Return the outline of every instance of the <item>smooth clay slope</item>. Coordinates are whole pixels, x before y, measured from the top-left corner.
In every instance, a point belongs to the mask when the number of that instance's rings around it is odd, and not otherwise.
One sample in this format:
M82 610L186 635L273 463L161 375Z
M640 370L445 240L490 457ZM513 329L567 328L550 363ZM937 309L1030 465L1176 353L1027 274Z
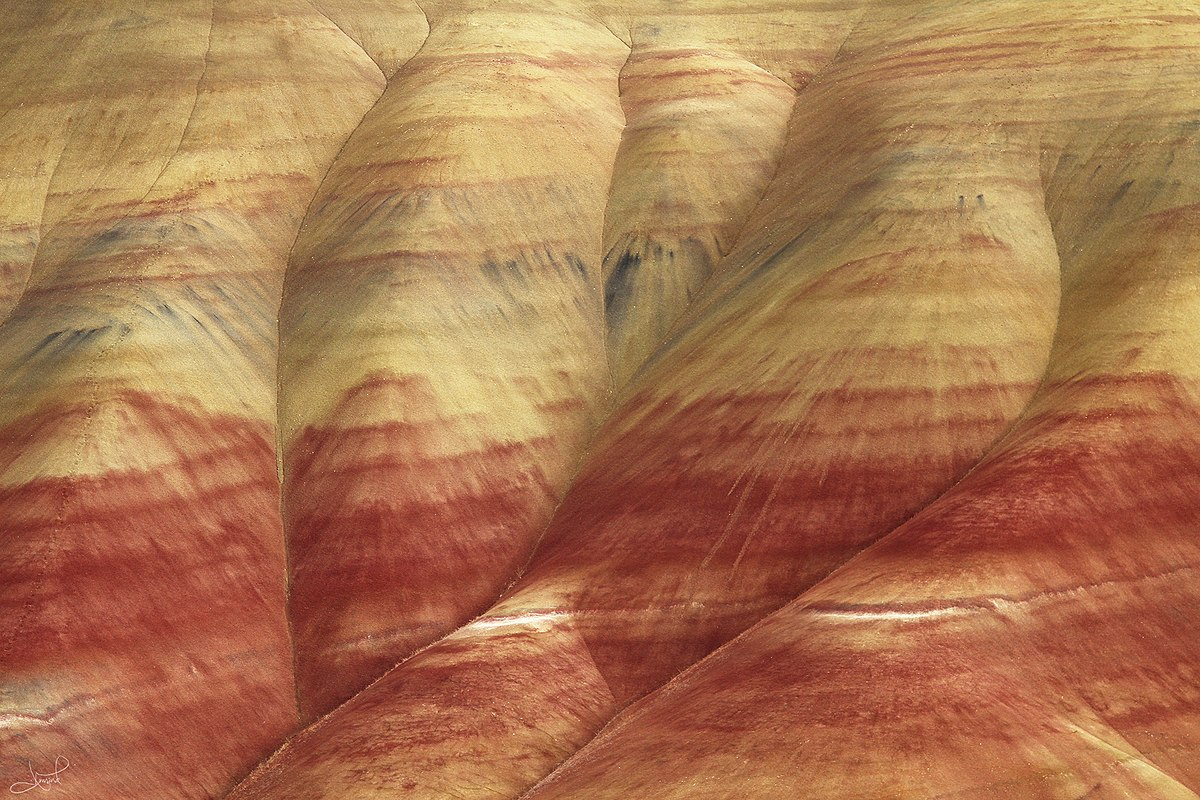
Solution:
M48 788L72 798L463 798L1193 798L1200 789L1199 641L1200 399L1200 10L1185 2L671 2L197 1L182 3L29 4L0 23L0 312L0 727L0 763L14 790Z

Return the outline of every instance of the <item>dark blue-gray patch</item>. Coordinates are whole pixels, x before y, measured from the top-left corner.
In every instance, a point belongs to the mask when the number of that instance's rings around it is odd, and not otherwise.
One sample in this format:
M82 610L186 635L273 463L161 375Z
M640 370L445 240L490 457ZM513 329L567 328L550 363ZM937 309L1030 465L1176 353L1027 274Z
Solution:
M636 278L641 266L642 260L641 254L627 250L621 254L605 282L604 293L604 301L606 316L610 321L623 318L634 293Z
M1121 184L1118 188L1109 202L1109 207L1111 208L1121 201L1135 181L1131 179Z
M30 351L22 358L22 363L27 362L41 355L48 355L53 358L60 358L80 349L90 341L106 333L115 329L123 336L128 334L132 330L128 325L115 323L88 328L66 329L53 332L47 335Z

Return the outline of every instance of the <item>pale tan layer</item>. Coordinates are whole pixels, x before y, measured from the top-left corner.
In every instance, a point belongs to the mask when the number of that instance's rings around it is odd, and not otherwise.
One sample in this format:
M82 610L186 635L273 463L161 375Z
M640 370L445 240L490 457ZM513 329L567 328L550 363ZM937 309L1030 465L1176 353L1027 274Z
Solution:
M752 64L718 50L701 47L673 48L657 43L652 47L635 47L621 75L622 103L627 119L615 165L606 216L603 269L608 359L615 389L624 386L705 283L739 231L776 170L794 94L787 85Z
M863 35L899 43L893 50L853 37L847 45L845 94L858 74L871 81L886 104L918 110L931 87L938 98L989 98L1023 130L1037 132L1048 215L1062 259L1063 298L1056 339L1041 391L1002 445L946 496L756 628L630 711L528 798L574 797L1055 798L1103 797L1194 798L1200 785L1200 723L1191 666L1198 654L1191 628L1196 624L1194 490L1200 471L1193 452L1200 432L1193 319L1197 317L1197 202L1195 69L1178 67L1196 19L1171 24L1147 8L1109 9L1089 20L1090 8L1056 8L1039 20L1024 4L993 5L913 32L923 52L909 53L894 28ZM984 191L963 203L992 213L1012 200ZM1026 61L1017 54L1052 48L1060 60ZM960 32L931 39L937 24ZM976 67L955 72L955 59Z
M957 479L1020 414L1046 367L1057 312L1058 260L1041 196L1039 151L1024 132L935 129L940 149L921 158L905 158L919 136L898 139L885 118L871 131L804 125L839 101L833 84L816 77L813 104L797 109L774 186L767 202L777 212L773 251L714 279L723 289L656 354L599 436L522 580L485 615L388 672L378 682L296 738L237 791L236 797L369 796L366 773L400 796L517 796L621 708L758 619L898 523ZM637 149L649 143L629 118L606 219L609 231L667 222L639 207ZM693 182L687 199L703 209L719 184L699 174L699 160L662 166L650 156L644 170ZM969 179L996 198L996 208L960 208L955 194L914 204L932 185ZM848 172L887 168L889 181L853 183L844 194L826 188ZM643 110L628 79L639 63L632 59L622 71L626 117ZM687 220L708 232L742 224L697 211ZM975 151L981 132L1009 151L999 158ZM700 72L687 86L712 93L716 78ZM684 79L663 69L658 79L681 87ZM846 222L822 227L815 222L843 213ZM688 116L665 112L684 131ZM511 686L532 686L518 703ZM461 735L441 734L449 719Z
M287 255L316 185L355 124L383 87L377 68L340 31L304 3L218 2L190 3L19 4L44 10L0 19L7 69L27 70L6 87L4 123L23 137L0 148L4 158L31 158L0 191L0 216L26 225L23 273L10 284L15 307L0 331L0 753L4 785L17 792L34 772L70 763L54 787L26 787L88 800L123 797L204 798L219 795L296 724L275 449L276 318Z
M0 646L5 766L72 756L75 797L211 797L278 740L294 719L284 616L284 530L301 711L311 719L378 681L295 739L236 792L242 797L520 796L632 702L803 592L801 599L626 716L540 790L537 796L1195 797L1197 771L1192 523L1195 492L1197 133L1196 11L1180 2L602 2L304 0L19 6L0 25L0 387Z
M421 52L398 73L345 147L318 194L292 256L281 317L280 415L291 566L292 604L302 707L307 715L319 715L361 688L384 669L483 610L520 568L561 492L607 391L599 255L606 187L621 129L616 80L628 49L603 26L563 4L503 3L483 9L430 9L431 33ZM340 475L369 467L349 493ZM426 464L427 481L405 470L414 457ZM412 389L376 392L380 382Z

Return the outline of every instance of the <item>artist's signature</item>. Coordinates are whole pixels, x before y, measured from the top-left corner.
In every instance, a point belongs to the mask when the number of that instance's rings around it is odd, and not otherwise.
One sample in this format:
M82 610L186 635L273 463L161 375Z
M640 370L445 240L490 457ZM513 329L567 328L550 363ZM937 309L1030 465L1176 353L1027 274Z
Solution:
M39 788L47 792L52 786L61 784L61 774L71 766L69 760L63 756L58 756L55 760L52 771L42 772L35 770L31 762L27 762L29 773L29 780L23 780L15 782L8 787L12 794L21 794Z

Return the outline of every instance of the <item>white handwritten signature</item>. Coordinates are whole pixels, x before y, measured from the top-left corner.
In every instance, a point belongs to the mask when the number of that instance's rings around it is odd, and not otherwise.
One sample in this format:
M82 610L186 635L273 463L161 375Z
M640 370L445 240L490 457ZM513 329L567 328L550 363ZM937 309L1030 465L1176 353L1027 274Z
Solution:
M71 766L67 757L59 756L55 759L53 771L47 772L39 772L34 769L31 762L27 762L31 780L14 782L9 788L12 794L21 794L39 788L47 792L52 785L61 784L60 775Z

